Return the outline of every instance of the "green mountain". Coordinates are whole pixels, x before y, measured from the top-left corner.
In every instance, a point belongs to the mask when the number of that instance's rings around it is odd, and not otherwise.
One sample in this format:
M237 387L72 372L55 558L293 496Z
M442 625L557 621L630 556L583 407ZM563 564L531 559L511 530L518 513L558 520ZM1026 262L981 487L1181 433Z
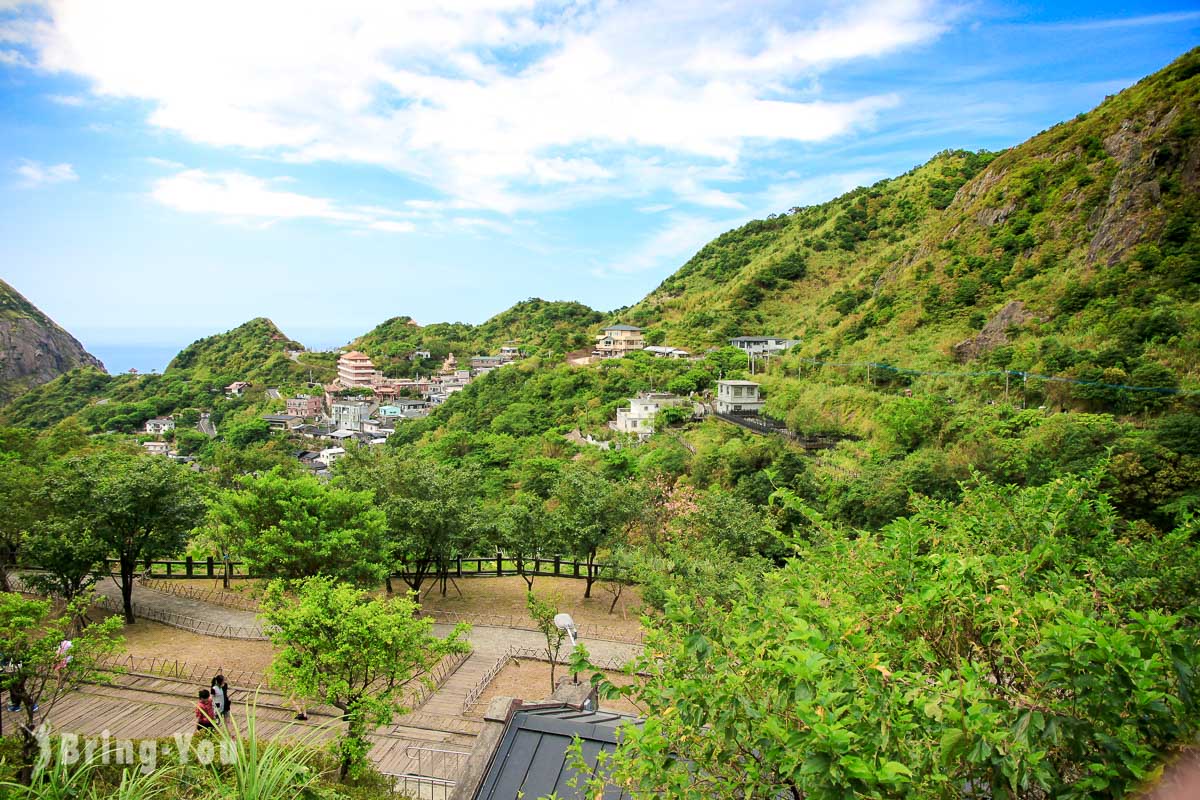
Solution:
M22 396L0 412L0 423L41 428L75 416L87 431L131 431L139 429L147 419L185 409L212 410L217 421L229 414L264 402L266 387L280 387L285 391L304 387L311 378L316 381L330 381L335 374L334 359L330 354L303 353L303 345L287 337L269 319L257 318L229 331L198 340L180 351L162 375L128 375L110 376L91 370L74 370ZM234 381L247 381L252 385L246 397L233 400L224 397L223 388Z
M81 343L50 319L6 282L0 279L0 405L5 404L31 388L49 382L61 374L80 367L93 368L103 371L104 366L98 359L85 351Z
M1165 69L1102 103L1099 107L1001 153L944 152L902 176L852 191L827 203L753 221L714 240L638 304L618 315L625 321L661 330L670 345L697 347L746 333L802 337L805 356L937 368L959 361L980 362L988 367L1157 385L1194 376L1200 351L1200 150L1200 50L1192 50Z
M419 327L407 316L393 317L350 343L347 348L364 351L388 376L401 377L436 368L450 352L461 358L479 354L495 354L502 345L518 345L528 355L543 353L561 354L590 345L589 329L604 319L602 314L578 302L552 301L533 298L521 302L477 326L461 323L439 323ZM411 359L416 350L429 351L429 359Z
M261 317L249 321L227 332L203 338L185 347L168 365L166 374L185 373L196 379L220 378L262 384L286 383L307 375L309 364L303 364L288 354L303 351L305 346L283 334L271 320Z

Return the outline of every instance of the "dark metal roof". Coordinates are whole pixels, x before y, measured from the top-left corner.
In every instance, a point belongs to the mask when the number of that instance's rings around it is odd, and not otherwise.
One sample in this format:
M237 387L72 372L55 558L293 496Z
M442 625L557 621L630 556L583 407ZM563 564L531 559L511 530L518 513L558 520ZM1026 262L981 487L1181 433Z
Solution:
M637 327L624 324L616 324L608 326L603 329L605 331L628 331L639 332L644 329Z
M568 751L576 736L581 739L583 758L593 769L599 752L615 750L621 725L638 723L634 717L603 711L579 711L566 705L518 709L509 721L476 797L480 800L514 800L519 797L538 798L553 794L560 798L585 798L583 787L573 788L568 784L577 773L570 762ZM606 800L623 800L628 797L620 787L606 786L602 796Z

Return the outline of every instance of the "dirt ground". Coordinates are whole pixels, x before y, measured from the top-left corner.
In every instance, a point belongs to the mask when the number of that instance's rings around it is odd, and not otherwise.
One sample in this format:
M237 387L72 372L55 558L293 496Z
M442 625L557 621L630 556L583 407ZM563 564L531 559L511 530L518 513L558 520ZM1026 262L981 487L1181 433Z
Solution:
M440 585L430 582L423 587L421 602L424 609L475 615L518 616L532 624L526 612L526 583L520 576L497 578L463 578L447 584L447 595L443 598L440 593ZM593 587L593 598L583 599L584 581L571 578L537 577L532 589L539 598L557 597L556 605L563 611L570 613L577 623L605 626L626 634L635 634L640 630L639 613L642 602L638 587L625 587L618 603L612 614L607 613L613 597L599 581ZM259 579L234 580L229 591L253 597L261 588ZM222 591L221 579L203 579L178 580L178 583L204 591ZM397 592L408 589L402 581L396 580L393 585Z
M510 661L491 682L466 716L480 719L492 698L499 696L510 696L530 701L542 699L550 695L550 666L548 662L524 659ZM636 715L640 713L636 706L623 699L600 699L600 709ZM634 678L623 673L604 671L605 676L614 684L624 686L634 682ZM556 680L570 673L565 666L559 665L556 670ZM587 680L587 675L581 675L579 680Z
M555 598L559 609L572 615L577 624L592 624L605 626L635 634L640 629L639 612L642 602L638 587L626 587L614 612L609 614L608 609L612 602L612 595L602 589L600 582L593 586L593 598L583 599L585 581L569 578L537 577L532 590L541 599ZM465 578L447 584L447 595L443 599L437 586L422 591L422 606L429 610L452 611L467 614L485 614L518 616L531 622L526 611L526 583L518 576L499 578Z
M273 651L271 642L226 639L198 634L149 621L139 621L131 626L127 625L121 630L125 640L124 653L128 655L178 660L230 670L237 669L263 672L269 667ZM92 616L97 619L102 612L93 612Z

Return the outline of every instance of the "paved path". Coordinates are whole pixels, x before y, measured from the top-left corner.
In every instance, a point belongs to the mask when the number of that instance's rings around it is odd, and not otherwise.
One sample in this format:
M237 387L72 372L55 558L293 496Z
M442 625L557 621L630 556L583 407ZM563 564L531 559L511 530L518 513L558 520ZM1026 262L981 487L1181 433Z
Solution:
M246 636L229 638L262 638L262 622L255 612L230 608L166 592L157 591L135 583L132 599L136 614L141 609L145 609L147 619L154 619L186 629L202 632L203 626L226 626L236 629L244 629ZM104 578L96 585L96 593L107 598L120 609L122 600L120 588L112 578ZM187 620L194 620L198 625L185 624ZM183 618L173 622L172 617Z

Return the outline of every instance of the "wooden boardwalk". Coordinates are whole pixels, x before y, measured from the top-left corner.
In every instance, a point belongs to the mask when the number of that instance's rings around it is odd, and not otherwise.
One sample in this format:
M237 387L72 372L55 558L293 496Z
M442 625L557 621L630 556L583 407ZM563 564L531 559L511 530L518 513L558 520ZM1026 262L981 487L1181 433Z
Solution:
M167 739L195 732L193 685L154 675L117 675L112 685L91 684L67 696L54 708L49 721L55 731L91 736L138 739ZM480 728L477 722L462 720L444 720L436 716L417 714L397 718L394 725L380 727L371 735L374 745L369 757L381 771L396 774L415 774L419 765L428 772L432 763L439 773L457 769L458 760L452 757L431 760L425 750L468 752ZM337 710L326 706L309 707L307 722L294 721L294 712L281 694L261 689L257 696L256 726L260 737L269 739L279 736L297 739L310 737L323 742L340 735L344 727ZM255 701L253 690L238 690L233 713L236 723L245 725L245 703ZM453 779L454 774L435 774L430 777Z

